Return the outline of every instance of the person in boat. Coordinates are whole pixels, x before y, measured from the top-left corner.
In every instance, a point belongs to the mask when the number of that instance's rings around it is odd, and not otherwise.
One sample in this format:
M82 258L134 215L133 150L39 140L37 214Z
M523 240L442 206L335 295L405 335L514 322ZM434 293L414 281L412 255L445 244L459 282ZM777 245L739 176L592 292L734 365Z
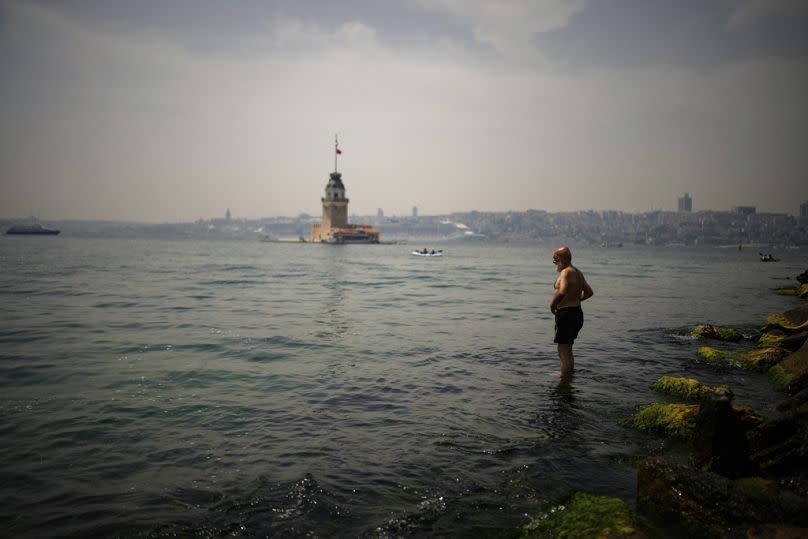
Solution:
M433 249L432 249L430 254L434 255L435 254L435 250Z
M428 254L428 250L425 248L420 252L423 254Z
M562 376L570 376L574 368L573 345L584 322L583 312L581 308L581 302L592 297L593 291L581 271L572 265L571 260L572 256L569 247L563 246L556 249L553 253L553 261L559 274L554 285L555 291L550 304L550 310L555 316L555 334L554 341L557 345L561 372Z

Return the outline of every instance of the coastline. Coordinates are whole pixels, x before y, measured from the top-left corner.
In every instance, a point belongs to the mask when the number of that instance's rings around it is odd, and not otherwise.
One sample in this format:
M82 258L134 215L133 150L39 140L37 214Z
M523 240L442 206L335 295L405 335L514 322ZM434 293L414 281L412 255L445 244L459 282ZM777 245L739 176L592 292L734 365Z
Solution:
M520 530L523 537L726 537L793 538L808 536L808 328L791 329L808 321L808 286L805 272L798 277L798 285L772 289L775 295L799 298L799 303L780 313L762 315L763 325L757 334L745 337L735 328L701 325L693 328L689 335L706 343L696 352L706 368L741 369L753 376L765 376L782 397L766 415L749 407L732 405L735 395L727 384L709 386L695 379L666 376L648 382L661 399L639 409L632 417L622 419L621 426L666 439L677 439L686 449L686 456L666 451L644 457L638 465L636 510L622 500L578 491L562 504L536 516ZM721 350L721 342L741 343L742 349Z

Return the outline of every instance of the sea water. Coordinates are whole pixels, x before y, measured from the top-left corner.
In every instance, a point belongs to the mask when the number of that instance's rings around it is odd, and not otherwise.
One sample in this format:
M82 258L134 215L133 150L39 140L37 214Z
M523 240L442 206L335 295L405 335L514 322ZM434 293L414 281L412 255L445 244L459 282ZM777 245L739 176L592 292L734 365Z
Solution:
M788 285L808 264L800 252L788 253L781 262L762 264L756 252L731 248L573 247L574 260L596 292L584 305L585 325L575 346L576 372L570 384L560 383L549 303L556 275L549 245L443 244L443 258L413 257L410 253L417 245L337 246L229 241L18 237L0 239L0 526L10 536L170 536L174 534L268 536L398 536L483 534L518 525L578 490L635 501L637 459L666 450L665 442L618 425L642 405L661 399L648 386L663 374L731 384L737 401L770 412L778 398L761 374L722 370L698 362L694 351L703 343L682 334L698 322L734 326L752 336L768 314L794 307L796 299L773 295L771 288Z

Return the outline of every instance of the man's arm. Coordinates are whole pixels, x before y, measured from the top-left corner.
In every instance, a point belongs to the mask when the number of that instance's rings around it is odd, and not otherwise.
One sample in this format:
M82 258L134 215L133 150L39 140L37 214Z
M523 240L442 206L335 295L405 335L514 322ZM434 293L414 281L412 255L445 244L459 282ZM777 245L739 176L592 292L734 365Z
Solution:
M588 299L593 296L593 290L585 279L581 273L580 275L582 280L581 301Z
M551 301L550 309L553 314L557 313L558 306L567 294L568 292L568 273L565 269L559 276L557 283L558 285Z

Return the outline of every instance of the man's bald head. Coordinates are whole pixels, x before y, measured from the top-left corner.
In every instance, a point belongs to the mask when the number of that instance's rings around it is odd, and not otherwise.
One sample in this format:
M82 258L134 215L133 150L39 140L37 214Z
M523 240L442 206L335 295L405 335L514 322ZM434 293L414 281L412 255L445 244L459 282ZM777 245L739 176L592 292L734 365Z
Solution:
M569 247L565 246L561 246L553 252L553 256L563 259L567 261L571 261L572 256Z

